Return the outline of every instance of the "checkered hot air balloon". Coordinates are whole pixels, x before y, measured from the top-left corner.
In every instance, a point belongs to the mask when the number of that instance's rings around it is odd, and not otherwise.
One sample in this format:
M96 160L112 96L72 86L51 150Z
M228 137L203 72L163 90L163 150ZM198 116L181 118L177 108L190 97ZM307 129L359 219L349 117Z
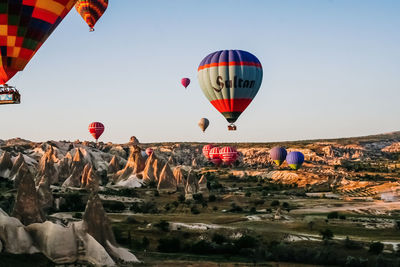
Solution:
M108 0L78 0L76 3L75 7L77 11L88 25L90 28L89 32L90 31L94 31L94 27L97 22L104 13L108 6Z
M270 151L270 158L274 161L276 165L280 166L285 160L287 155L287 152L285 148L281 147L273 147Z
M18 71L22 71L33 56L72 8L77 0L0 0L0 51L1 55L0 76L0 84L2 85L8 82Z
M229 165L233 164L236 160L238 156L238 154L235 148L231 147L224 147L219 150L220 156L220 157L222 161L225 165Z
M204 94L210 102L226 119L230 124L228 127L229 130L236 130L234 123L251 102L256 95L261 85L263 74L261 63L255 56L248 52L240 50L222 50L210 54L202 60L198 68L198 80Z
M214 146L210 144L203 146L202 151L203 155L209 160L210 160L210 156L209 153L210 151Z
M287 155L286 160L291 169L297 170L301 167L304 162L304 157L303 153L302 153L298 151L292 151Z
M209 153L210 161L216 165L219 166L222 162L221 158L220 157L220 151L219 147L213 147L210 151Z
M99 137L101 136L104 131L105 128L103 124L99 122L94 122L90 124L88 128L90 133L96 140L97 143Z

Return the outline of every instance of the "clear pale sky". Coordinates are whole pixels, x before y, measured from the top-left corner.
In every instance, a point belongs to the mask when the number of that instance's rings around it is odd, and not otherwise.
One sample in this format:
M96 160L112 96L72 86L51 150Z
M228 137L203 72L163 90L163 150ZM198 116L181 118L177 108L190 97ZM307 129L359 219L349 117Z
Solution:
M108 9L97 25L95 33L89 33L87 26L74 9L68 15L23 71L16 75L9 83L18 87L22 94L22 104L0 106L2 123L0 139L19 137L35 141L56 140L92 140L86 128L91 121L101 121L107 127L100 141L127 142L133 134L142 142L165 141L244 142L262 142L366 135L400 130L400 1L336 0L271 1L265 0L111 0ZM238 131L228 133L226 121L207 100L200 89L197 79L197 68L201 60L210 53L221 49L239 49L248 51L257 56L263 65L264 73L263 83L255 99L237 121ZM202 116L210 119L210 126L204 135L196 124ZM180 84L181 77L189 77L193 81L186 91Z

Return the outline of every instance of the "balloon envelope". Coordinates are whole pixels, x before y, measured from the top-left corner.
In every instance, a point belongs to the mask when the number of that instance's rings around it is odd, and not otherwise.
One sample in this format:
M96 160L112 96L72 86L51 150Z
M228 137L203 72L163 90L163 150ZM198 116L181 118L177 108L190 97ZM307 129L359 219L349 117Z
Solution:
M209 153L210 151L214 146L210 144L203 146L202 151L203 155L209 160L210 160L210 156Z
M198 68L198 80L204 94L210 102L226 119L229 123L234 123L251 102L256 95L261 85L263 74L261 63L255 56L248 52L240 50L222 50L210 54L202 60Z
M276 164L276 165L280 166L285 160L287 155L287 152L285 148L281 147L273 147L270 151L270 157Z
M153 153L153 149L151 148L147 148L146 150L146 154L149 156Z
M105 129L103 124L99 122L94 122L89 125L89 131L91 134L96 140L101 136Z
M18 71L22 71L30 60L59 24L72 8L76 0L2 0L0 4L0 51L1 55L0 76L0 84L6 84Z
M213 147L210 151L209 153L210 161L216 165L220 165L222 161L220 157L219 147Z
M203 132L205 132L206 128L207 129L209 125L209 120L206 118L201 118L199 122L198 121L198 126L200 127Z
M88 25L92 31L97 22L104 13L108 6L108 0L78 0L75 5L75 7L77 11Z
M222 148L221 148L219 152L220 152L220 157L224 164L228 165L233 164L236 160L238 156L237 150L231 147L224 147Z
M190 79L188 78L183 78L181 79L181 83L186 89L188 87L190 83Z
M291 152L287 155L286 160L288 164L292 169L297 170L301 167L304 162L304 157L303 153L302 153L298 151L294 151L292 152Z

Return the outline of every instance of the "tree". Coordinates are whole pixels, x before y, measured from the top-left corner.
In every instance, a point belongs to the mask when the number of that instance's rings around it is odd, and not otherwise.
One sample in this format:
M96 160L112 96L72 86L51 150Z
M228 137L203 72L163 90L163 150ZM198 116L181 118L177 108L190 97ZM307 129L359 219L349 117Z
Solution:
M332 231L329 229L324 229L326 230L322 230L321 229L320 234L325 243L328 243L328 241L333 239L334 235Z
M384 248L384 244L380 242L372 242L370 245L369 252L377 255L381 253L382 252Z

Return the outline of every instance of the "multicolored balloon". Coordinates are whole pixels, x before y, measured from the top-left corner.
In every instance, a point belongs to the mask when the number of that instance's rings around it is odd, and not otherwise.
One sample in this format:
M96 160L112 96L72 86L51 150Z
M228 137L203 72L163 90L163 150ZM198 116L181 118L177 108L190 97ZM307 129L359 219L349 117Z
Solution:
M237 150L231 147L224 147L219 150L220 156L221 159L224 164L229 165L233 164L236 160L238 156Z
M1 58L0 71L0 85L6 84L18 71L22 71L34 55L64 18L72 8L77 0L2 0L0 3L0 49Z
M149 148L146 149L146 153L149 157L153 152L153 149L149 147Z
M199 122L198 121L198 125L203 132L205 132L206 128L207 129L209 125L209 120L206 118L201 118Z
M292 151L287 155L286 160L291 169L297 170L301 167L304 162L304 157L303 153L302 153L298 151Z
M210 156L209 153L210 151L214 146L210 144L203 146L202 151L203 155L209 160L210 160Z
M90 124L88 128L90 133L96 140L97 143L99 137L101 136L104 131L105 128L103 124L99 122L94 122Z
M228 130L236 130L233 124L252 101L256 95L262 83L263 72L261 63L255 56L248 52L240 50L222 50L210 54L202 60L198 68L198 80L204 94L210 102L226 119L231 124Z
M274 161L276 165L280 166L285 160L287 155L287 152L285 148L281 147L273 147L270 151L270 158Z
M220 157L220 151L219 147L213 147L210 151L209 153L210 161L216 165L219 166L222 162L221 158Z
M182 78L181 80L181 84L186 88L189 86L190 82L191 82L189 78Z
M108 0L78 0L75 5L75 7L77 11L88 25L90 29L89 31L94 31L94 27L97 22L104 13L108 6Z

